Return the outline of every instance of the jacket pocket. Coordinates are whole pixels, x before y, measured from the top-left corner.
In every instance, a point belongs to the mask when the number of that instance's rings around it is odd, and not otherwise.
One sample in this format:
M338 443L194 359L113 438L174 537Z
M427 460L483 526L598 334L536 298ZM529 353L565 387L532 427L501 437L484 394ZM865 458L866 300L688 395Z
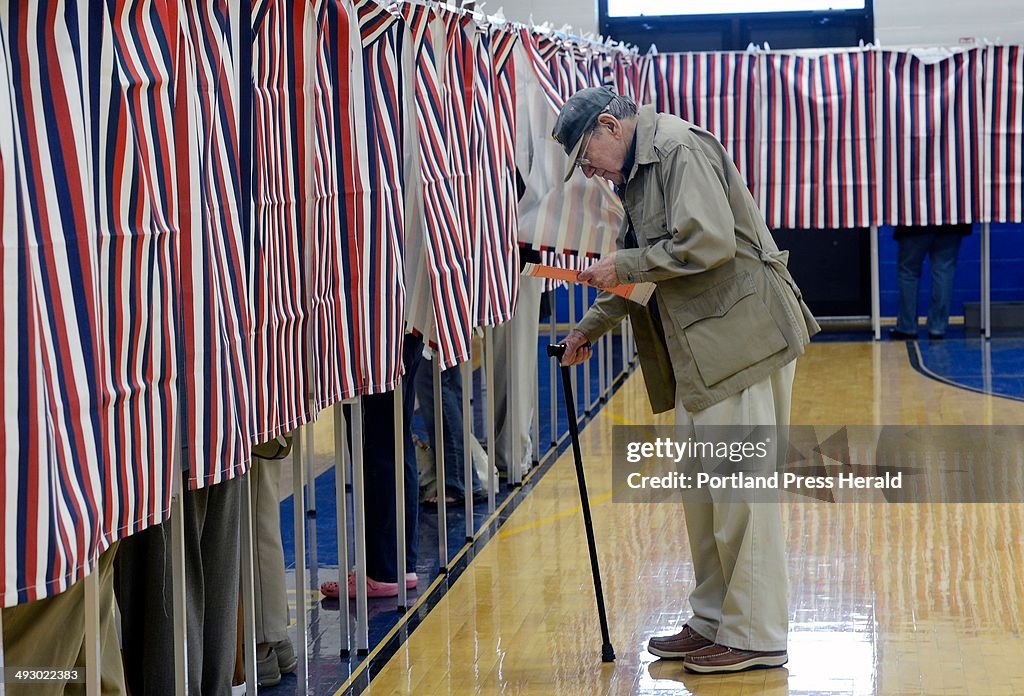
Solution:
M750 273L743 272L709 289L681 305L674 314L684 335L698 370L706 386L711 387L788 347L788 343L765 303L757 293Z

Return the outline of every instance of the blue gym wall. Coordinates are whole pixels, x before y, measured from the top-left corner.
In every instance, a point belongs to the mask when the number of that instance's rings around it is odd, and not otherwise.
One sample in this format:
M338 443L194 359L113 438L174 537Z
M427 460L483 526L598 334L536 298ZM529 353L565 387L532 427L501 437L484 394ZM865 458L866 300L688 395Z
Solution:
M1024 225L991 223L991 245L992 301L1024 300ZM963 239L956 272L951 315L957 316L963 315L963 302L980 302L980 225L975 225L972 235ZM898 303L898 288L896 272L897 245L893 237L893 228L887 226L879 228L881 311L882 317L895 317ZM927 260L922 275L919 303L919 311L922 316L926 313L931 284Z

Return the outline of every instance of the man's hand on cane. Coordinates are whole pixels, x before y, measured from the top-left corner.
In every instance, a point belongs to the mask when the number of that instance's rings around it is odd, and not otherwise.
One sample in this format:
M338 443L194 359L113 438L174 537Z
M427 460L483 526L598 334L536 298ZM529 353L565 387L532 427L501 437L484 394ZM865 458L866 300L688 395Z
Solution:
M561 360L560 364L566 366L572 366L583 362L591 357L592 353L592 347L590 342L584 334L578 330L574 329L561 341L567 347Z

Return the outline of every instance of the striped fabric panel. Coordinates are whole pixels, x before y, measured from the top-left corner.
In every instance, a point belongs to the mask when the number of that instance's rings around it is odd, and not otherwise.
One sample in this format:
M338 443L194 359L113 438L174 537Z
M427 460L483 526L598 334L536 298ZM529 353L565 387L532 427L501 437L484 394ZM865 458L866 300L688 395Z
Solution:
M476 81L476 55L478 35L470 15L462 15L452 12L441 13L445 28L445 84L446 98L450 101L447 130L452 176L452 188L457 199L458 225L447 232L456 250L462 249L462 269L467 285L467 296L465 306L469 311L466 327L452 326L454 330L465 331L465 338L449 333L448 343L461 346L464 339L467 347L462 357L454 362L441 364L443 369L468 358L469 332L476 323L478 302L486 291L486 287L473 287L475 246L474 231L477 223L476 209L482 193L479 189L480 179L477 170L481 165L474 157L472 146L474 137L472 132ZM438 326L442 326L442 318L437 316ZM462 304L448 306L457 307L462 311ZM446 309L435 305L435 311Z
M455 178L463 172L459 150L468 140L457 140L468 132L468 105L466 95L472 96L471 72L466 75L463 71L471 49L460 22L446 21L445 14L420 5L404 5L402 11L410 30L416 80L415 91L421 196L418 207L408 211L421 217L415 226L422 230L422 244L427 274L419 273L419 282L429 282L433 303L432 324L411 326L426 337L429 344L438 349L442 370L468 359L472 318L469 294L469 261L466 237L468 228L462 204L466 194L458 190L460 182ZM450 95L458 84L464 90L456 99Z
M594 56L591 51L568 40L564 45L564 55L571 65L570 69L575 71L572 76L574 79L566 94L570 96L575 92L590 86L599 86L603 84L602 80L601 61Z
M176 263L180 226L175 176L176 138L173 85L182 82L172 54L177 37L173 8L161 1L138 7L107 7L99 56L101 68L93 85L97 99L89 116L95 125L97 236L89 241L100 245L103 345L100 350L108 353L109 380L101 389L107 423L103 455L103 545L165 520L169 510L175 427L179 417L178 373L182 353L178 323L180 310ZM153 12L154 22L143 21L146 12Z
M402 73L413 77L406 89L403 101L404 111L403 167L405 187L404 196L405 210L403 250L404 274L406 289L406 330L418 336L434 336L433 281L428 271L426 250L427 236L423 179L424 163L421 156L422 146L420 139L419 114L422 81L418 79L420 52L430 19L420 11L414 12L406 6L402 6L400 12L405 30L403 37Z
M363 287L360 236L367 222L359 166L354 152L356 127L352 119L352 83L361 83L361 75L351 77L350 44L350 21L344 5L332 0L312 0L306 3L309 14L304 41L311 59L304 77L306 85L305 139L298 142L305 151L306 168L299 173L303 180L304 222L307 244L302 258L307 271L309 324L310 378L314 413L358 393L361 379L362 350L368 347L363 340L361 299Z
M603 85L610 86L618 92L619 77L618 72L618 63L616 54L602 51L596 49L592 49L593 56L591 60L591 69L593 76L592 83L596 85ZM627 91L626 96L631 96Z
M496 186L500 234L498 244L500 251L494 258L494 271L497 299L493 316L494 323L500 323L511 319L517 302L519 279L518 226L519 228L515 159L516 112L515 69L513 50L518 40L518 34L510 29L493 29L491 56L494 68L493 111L496 122L496 136L494 166L497 179Z
M1024 46L992 46L987 49L985 73L986 129L985 133L986 159L984 191L986 199L984 220L999 222L1024 222L1024 148Z
M629 97L639 104L644 103L641 98L639 64L640 66L640 57L633 54L627 54L616 50L611 56L612 85L618 93Z
M258 443L289 432L310 419L308 347L308 320L306 306L307 281L305 268L306 232L304 224L306 123L303 118L307 106L303 90L307 66L302 30L305 19L305 4L277 0L262 0L253 4L254 37L252 55L253 105L253 208L252 212L253 254L250 289L254 315L253 440Z
M644 101L653 101L658 111L674 114L711 132L726 146L751 192L756 192L758 141L756 134L759 92L757 55L748 53L689 53L652 56Z
M511 112L505 95L500 94L499 71L507 65L511 47L508 33L483 27L478 30L473 111L472 160L475 164L476 204L472 246L474 262L475 325L492 326L508 321L511 317L518 272L516 235L509 215L509 193L514 197L514 171L510 170L513 154L508 148L507 138L514 137L513 124L506 119ZM506 121L503 125L499 109L505 110ZM508 190L510 175L512 190Z
M979 219L981 192L983 54L980 49L972 49L931 63L909 52L882 51L878 53L880 130L877 197L878 223L918 225L969 223Z
M540 90L552 109L557 114L566 98L561 92L557 76L552 74L549 63L558 50L557 45L547 37L536 33L524 27L520 29L520 41L529 64L536 77Z
M361 390L365 393L377 393L393 389L401 377L406 295L403 261L404 223L405 218L403 161L404 121L404 76L401 66L404 33L399 18L371 0L363 0L355 5L362 39L362 104L354 104L360 122L364 125L365 140L359 139L359 160L367 165L362 191L371 206L363 237L364 327L363 375Z
M174 387L178 369L174 253L176 240L172 82L176 19L163 1L130 8L58 8L59 3L6 4L0 11L0 113L9 127L0 129L0 283L5 311L0 326L4 380L0 391L3 522L0 550L3 607L60 593L88 573L111 542L165 518L178 405Z
M653 103L660 109L658 101L659 91L657 87L657 82L661 74L661 68L659 64L660 55L646 56L638 70L639 74L639 89L638 87L639 104L648 104Z
M804 56L768 53L762 57L760 125L761 150L760 198L767 223L771 228L822 229L866 227L873 223L874 129L874 56L873 52L851 51L814 56Z
M560 104L560 97L544 86L554 84L547 62L543 61L534 36L521 32L516 58L522 65L516 70L517 100L517 120L524 124L516 138L529 138L530 146L518 141L520 166L527 190L519 205L519 241L540 249L550 249L561 253L604 254L614 249L615 239L624 217L623 206L606 181L597 179L588 180L578 173L567 183L563 183L566 160L565 151L550 137Z
M56 12L56 3L6 3L0 11L0 111L5 126L0 129L0 224L2 228L0 275L4 310L0 331L4 375L2 393L3 502L2 565L4 607L60 593L87 572L100 552L104 457L108 424L105 416L113 390L103 327L102 266L96 205L95 144L92 131L96 84L90 81L90 67L75 57L93 55L98 62L106 37L83 14ZM108 40L106 67L111 70Z
M182 297L184 420L183 443L190 487L199 489L247 472L253 435L251 430L252 312L245 273L251 252L246 231L242 229L240 208L239 121L235 57L238 48L231 38L239 21L238 13L229 13L226 0L193 0L178 3L180 33L175 128L179 144L176 163L181 236L180 279Z
M397 11L373 0L356 0L353 7L359 25L362 44L365 47L372 45L389 33L394 31L395 23L400 17Z
M475 215L471 231L470 249L473 256L471 293L474 326L493 325L491 319L497 301L491 284L495 276L495 258L500 251L497 244L501 234L501 213L496 199L498 184L494 160L496 155L496 121L493 109L494 71L489 27L477 27L471 132L471 158L477 165L473 173L478 204L474 210Z

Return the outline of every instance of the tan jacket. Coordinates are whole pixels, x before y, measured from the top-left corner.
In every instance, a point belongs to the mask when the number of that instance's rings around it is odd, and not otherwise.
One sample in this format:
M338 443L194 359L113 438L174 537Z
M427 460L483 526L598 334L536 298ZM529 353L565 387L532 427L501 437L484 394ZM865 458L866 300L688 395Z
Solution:
M751 195L724 147L712 134L674 116L657 113L651 105L639 110L636 128L636 158L623 192L627 220L617 239L616 270L622 282L654 281L665 340L658 334L648 308L603 291L577 327L592 341L616 325L627 312L634 327L641 366L654 413L674 408L677 384L682 390L684 407L690 412L702 410L762 380L803 353L806 343L819 329L786 266L789 253L779 251ZM634 224L639 248L623 249L630 219Z

